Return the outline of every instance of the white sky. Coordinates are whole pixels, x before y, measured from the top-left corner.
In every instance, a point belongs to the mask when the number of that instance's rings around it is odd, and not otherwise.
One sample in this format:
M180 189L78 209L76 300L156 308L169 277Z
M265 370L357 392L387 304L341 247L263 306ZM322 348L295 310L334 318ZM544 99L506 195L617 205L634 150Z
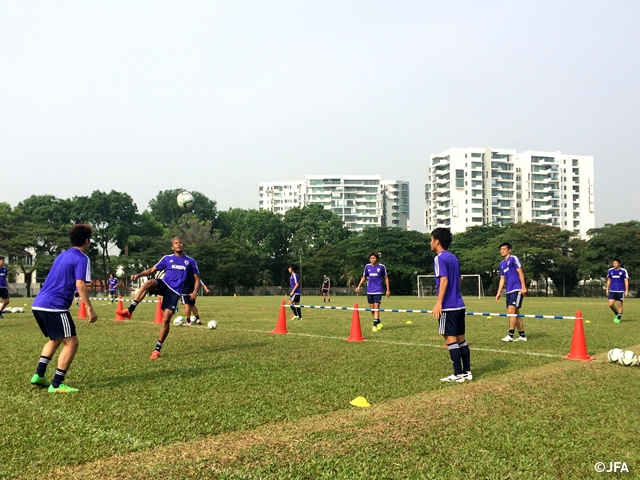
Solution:
M452 147L487 147L544 150L596 157L596 225L639 218L640 190L636 188L639 171L640 2L634 1L377 1L262 2L252 1L20 2L0 0L0 199L13 205L33 194L51 194L64 198L113 189L131 194L141 211L160 190L183 187L198 190L217 201L219 208L258 208L258 182L302 178L307 174L380 174L385 179L410 180L412 228L423 230L425 168L430 154Z

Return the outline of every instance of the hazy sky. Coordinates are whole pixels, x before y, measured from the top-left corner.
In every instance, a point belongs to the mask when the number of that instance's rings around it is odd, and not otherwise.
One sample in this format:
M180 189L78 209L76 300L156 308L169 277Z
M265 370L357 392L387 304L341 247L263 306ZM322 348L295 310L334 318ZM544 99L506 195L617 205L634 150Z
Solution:
M640 167L640 1L624 1L359 1L309 1L21 2L0 0L0 199L13 205L33 194L51 194L65 198L113 189L131 194L141 211L160 190L184 187L202 192L218 202L219 208L258 208L258 182L301 179L307 174L380 174L383 178L410 180L412 228L423 230L425 168L430 154L452 147L489 147L555 151L596 157L596 225L640 218L640 190L636 188Z

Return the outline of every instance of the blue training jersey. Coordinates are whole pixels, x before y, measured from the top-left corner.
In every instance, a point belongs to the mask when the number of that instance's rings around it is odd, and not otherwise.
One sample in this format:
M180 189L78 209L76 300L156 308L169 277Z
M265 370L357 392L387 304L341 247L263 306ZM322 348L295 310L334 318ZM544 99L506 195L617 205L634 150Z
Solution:
M440 282L442 277L447 277L448 282L442 304L442 310L445 311L465 309L465 305L460 292L460 281L461 279L459 261L455 255L447 250L444 250L434 258L434 270L437 294L439 295L440 291Z
M8 269L5 267L1 267L0 270L0 288L8 288L6 277L7 279Z
M183 294L185 285L189 285L193 280L193 275L199 273L196 261L186 255L180 256L173 254L164 256L155 266L159 271L166 271L163 280L166 285L177 294Z
M388 276L386 268L384 264L378 264L374 266L370 263L365 266L363 274L364 277L367 277L367 294L372 295L383 294L383 279Z
M624 279L629 279L629 276L627 270L623 268L619 268L617 271L615 268L609 268L607 278L612 279L609 288L610 292L626 292L625 283Z
M110 278L109 280L108 278L109 290L116 290L119 282L117 278Z
M301 292L301 288L299 276L296 272L292 273L291 272L290 281L290 287L294 294L300 294ZM297 282L298 286L297 286L294 291L294 288Z
M501 276L505 277L506 293L518 291L522 290L522 285L519 274L516 269L523 267L518 257L510 254L509 257L501 262L499 267Z
M37 295L34 300L32 309L37 310L60 312L67 311L72 304L77 280L87 282L91 282L90 260L82 251L76 248L71 248L58 255L54 261L50 271L46 278L40 291Z

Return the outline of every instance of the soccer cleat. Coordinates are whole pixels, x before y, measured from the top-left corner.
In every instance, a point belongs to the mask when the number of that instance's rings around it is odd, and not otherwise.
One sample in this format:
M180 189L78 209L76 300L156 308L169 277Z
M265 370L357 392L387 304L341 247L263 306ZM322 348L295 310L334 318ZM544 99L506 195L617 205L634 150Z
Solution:
M378 330L377 326L374 325L372 328L372 332L378 332Z
M116 310L116 314L126 319L131 319L132 317L131 311L130 313L128 309L124 309L122 310Z
M376 326L376 327L378 331L382 329L383 328L383 324L382 323L378 323Z
M471 381L473 380L473 376L471 371L467 371L463 373L464 377L465 377L465 381Z
M513 337L512 337L508 335L501 339L504 342L512 342L514 341Z
M32 377L31 380L31 384L38 386L45 387L49 387L50 383L44 377L40 377L36 372Z
M514 342L522 341L525 342L527 341L527 337L525 336L519 336L513 339Z
M150 359L155 360L153 359L158 359L160 355L160 351L158 350L154 350L151 355L150 358Z
M49 385L48 390L49 393L71 393L76 392L79 390L78 389L67 386L66 385L61 383L57 388L53 387L53 385Z
M290 319L292 321L297 320L300 318L297 316L292 316Z
M188 322L184 325L189 326L193 325L190 323L192 322Z
M197 319L196 321L196 325L202 325L202 323L200 319Z
M463 383L465 380L466 376L465 374L459 375L458 375L453 374L449 376L444 378L439 379L443 382L459 383Z
M621 321L621 319L616 316L615 316L613 320L614 323L620 323Z

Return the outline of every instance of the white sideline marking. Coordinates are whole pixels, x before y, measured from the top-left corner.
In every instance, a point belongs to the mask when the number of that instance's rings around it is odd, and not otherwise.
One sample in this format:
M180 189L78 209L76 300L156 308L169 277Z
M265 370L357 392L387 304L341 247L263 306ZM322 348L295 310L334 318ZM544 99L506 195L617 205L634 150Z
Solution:
M552 358L562 358L562 355L548 354L544 353L512 351L486 348L477 348L473 347L471 351L480 351L518 355L524 355L545 357ZM421 343L390 341L371 339L365 339L366 342L371 342L383 344L424 347L437 348L441 348L444 346L440 345ZM346 337L341 337L322 335L289 332L287 335L301 336L319 338L333 339L346 341ZM249 329L224 328L224 330L249 332L264 333L271 333L268 331Z

